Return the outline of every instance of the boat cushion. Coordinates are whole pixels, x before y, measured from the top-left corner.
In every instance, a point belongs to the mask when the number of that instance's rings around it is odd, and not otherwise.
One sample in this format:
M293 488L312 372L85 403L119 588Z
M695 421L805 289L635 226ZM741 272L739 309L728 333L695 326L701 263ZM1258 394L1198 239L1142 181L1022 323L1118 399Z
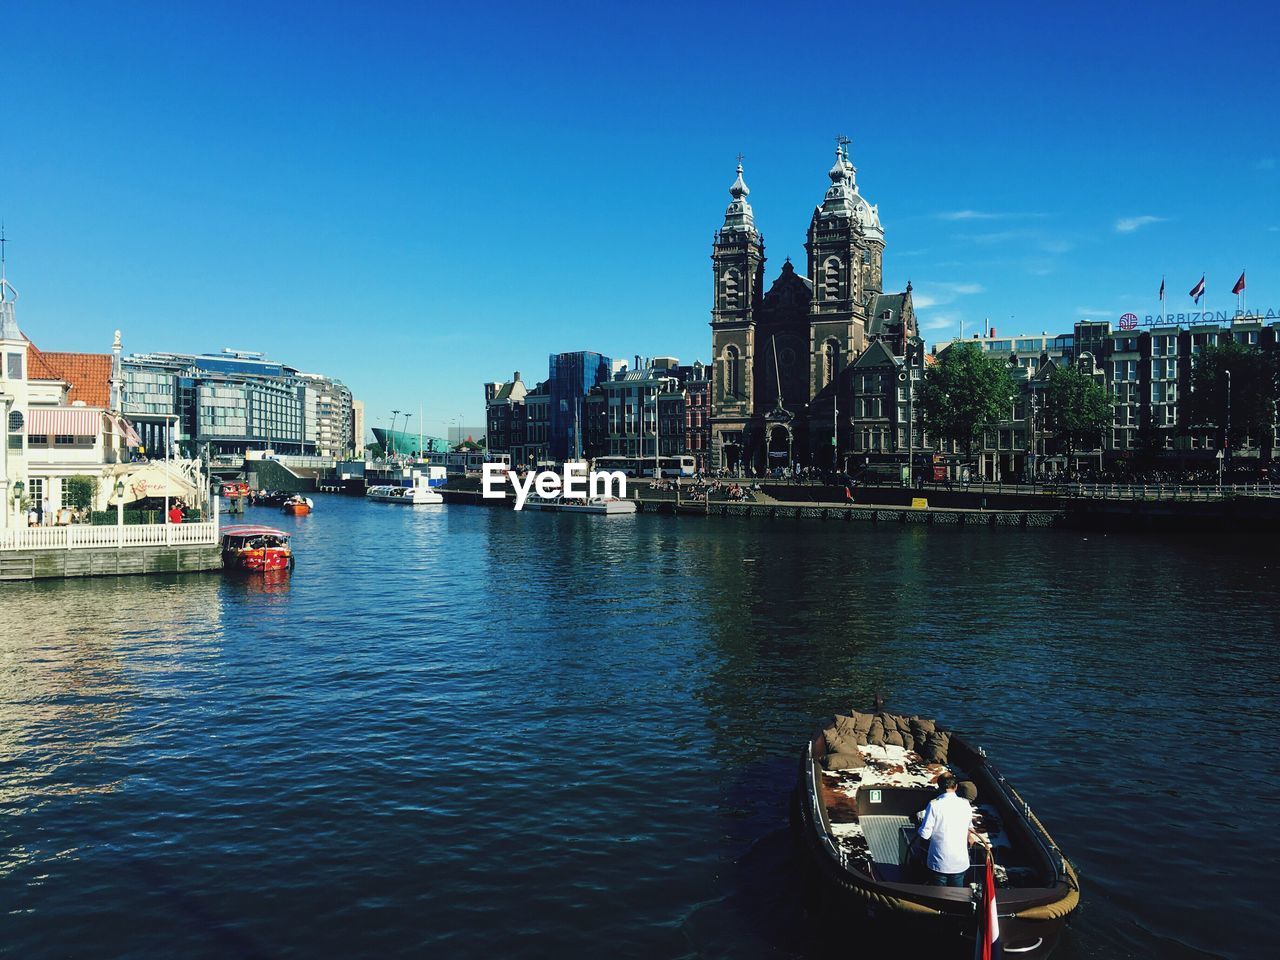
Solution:
M836 727L832 727L823 731L825 741L828 754L847 753L856 753L858 744L856 738L852 735L842 736Z
M834 770L858 768L865 766L865 760L855 746L850 753L828 754L823 761L824 767L829 770Z
M916 717L912 717L909 721L912 735L918 746L923 746L926 741L929 734L935 732L936 728L936 724L933 720Z
M851 740L857 744L866 744L866 726L860 726L859 715L850 716L836 715L833 721L833 728L841 740ZM867 727L871 719L867 718Z
M936 731L927 737L924 746L916 750L926 762L937 763L946 763L949 746L949 734L944 731Z

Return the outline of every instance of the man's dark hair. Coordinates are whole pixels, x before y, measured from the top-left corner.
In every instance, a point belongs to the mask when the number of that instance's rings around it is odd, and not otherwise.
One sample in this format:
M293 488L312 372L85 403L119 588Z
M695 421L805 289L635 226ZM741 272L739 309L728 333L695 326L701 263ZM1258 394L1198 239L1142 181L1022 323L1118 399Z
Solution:
M957 785L957 781L956 777L949 773L944 773L939 777L938 784L941 790L946 791L954 789Z

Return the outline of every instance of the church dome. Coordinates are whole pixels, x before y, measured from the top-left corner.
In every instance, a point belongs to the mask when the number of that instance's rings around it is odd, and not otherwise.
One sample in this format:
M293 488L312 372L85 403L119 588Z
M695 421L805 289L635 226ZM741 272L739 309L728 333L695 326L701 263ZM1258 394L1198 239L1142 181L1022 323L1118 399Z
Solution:
M734 200L739 200L749 195L750 191L743 179L743 169L740 162L737 167L737 177L729 191Z

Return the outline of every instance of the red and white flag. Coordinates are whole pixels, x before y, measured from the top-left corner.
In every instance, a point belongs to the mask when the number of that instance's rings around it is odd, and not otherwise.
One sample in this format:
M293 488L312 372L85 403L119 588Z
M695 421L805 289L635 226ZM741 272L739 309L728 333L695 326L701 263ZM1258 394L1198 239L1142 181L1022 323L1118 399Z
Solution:
M1194 302L1198 305L1200 298L1205 294L1205 278L1202 274L1201 280L1189 291L1189 295L1193 298Z
M1239 295L1246 287L1245 273L1243 270L1231 293Z
M1002 953L995 888L995 881L992 856L989 848L987 853L984 882L982 888L982 901L979 911L979 923L974 956L975 960L1000 960Z

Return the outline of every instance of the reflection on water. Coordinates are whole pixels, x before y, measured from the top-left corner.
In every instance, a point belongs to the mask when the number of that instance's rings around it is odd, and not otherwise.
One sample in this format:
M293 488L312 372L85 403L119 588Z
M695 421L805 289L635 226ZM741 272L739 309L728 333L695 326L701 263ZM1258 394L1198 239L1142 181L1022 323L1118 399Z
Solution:
M310 518L261 516L292 531L299 564L291 577L127 578L0 586L0 805L7 831L0 857L0 939L22 957L75 955L86 942L113 956L579 956L607 950L629 956L823 957L833 948L816 934L829 918L808 917L785 823L799 746L820 717L886 695L893 707L938 715L988 747L1081 869L1086 902L1058 957L1255 955L1276 838L1250 827L1275 815L1280 776L1266 760L1265 733L1277 722L1274 571L1267 560L1166 542L1057 533L813 523L582 517L458 507L402 508L324 497Z

